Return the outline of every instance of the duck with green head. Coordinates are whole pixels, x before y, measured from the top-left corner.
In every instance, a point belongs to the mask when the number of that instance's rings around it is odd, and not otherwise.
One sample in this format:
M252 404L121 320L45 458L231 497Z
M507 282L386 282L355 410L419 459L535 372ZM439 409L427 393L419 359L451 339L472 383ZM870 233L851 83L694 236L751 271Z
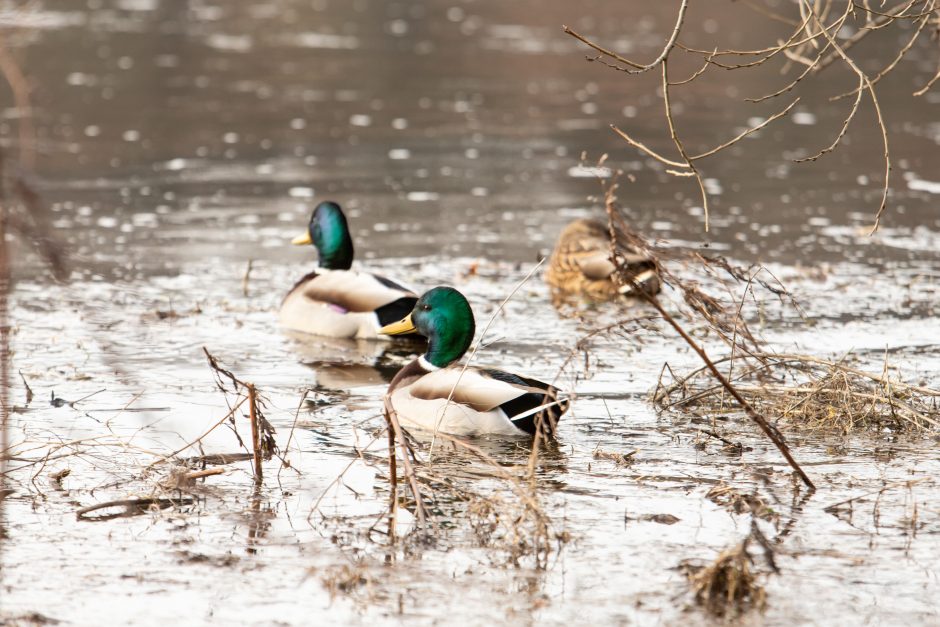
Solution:
M400 321L381 328L382 333L393 335L417 332L429 339L426 352L406 366L392 380L387 394L401 425L457 435L553 435L558 421L568 407L569 400L560 397L556 388L540 381L495 369L462 366L457 363L469 348L475 333L474 317L469 303L459 291L450 287L436 287L423 294L410 314Z
M319 267L298 281L283 300L279 316L281 325L287 329L330 337L386 339L377 332L383 326L401 318L415 306L418 297L413 291L379 275L352 270L354 250L345 214L336 202L327 201L319 203L313 212L306 233L291 241L296 245L313 245L319 253Z

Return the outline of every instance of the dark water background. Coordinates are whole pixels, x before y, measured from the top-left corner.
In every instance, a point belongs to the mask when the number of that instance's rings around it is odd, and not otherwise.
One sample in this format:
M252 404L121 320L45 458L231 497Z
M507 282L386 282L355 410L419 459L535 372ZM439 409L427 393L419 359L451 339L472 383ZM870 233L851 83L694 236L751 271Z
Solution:
M859 258L859 252L836 244L820 225L869 225L880 194L882 149L871 106L866 101L842 148L815 164L792 164L791 159L821 149L834 137L852 102L828 103L827 97L856 83L852 74L835 65L791 94L757 106L742 99L774 92L788 81L775 66L735 72L712 69L700 81L674 89L679 127L691 151L711 147L735 135L753 118L768 117L798 95L802 100L793 115L702 166L714 189L712 232L704 237L695 182L670 178L606 128L615 123L662 153L674 154L662 114L657 72L634 78L585 61L583 46L560 31L566 23L635 58L653 57L674 17L670 4L610 7L608 3L524 2L277 2L216 4L196 2L103 2L87 10L67 1L43 3L43 11L26 19L8 18L34 27L8 31L34 84L41 154L37 170L63 218L62 229L89 255L112 255L150 270L167 262L150 247L204 259L212 251L235 263L265 246L312 189L317 198L333 197L353 208L360 249L382 257L416 254L479 255L530 261L589 194L596 193L596 180L570 176L583 150L591 163L607 152L612 166L634 174L621 195L640 226L655 235L731 245L738 257L763 260ZM892 201L885 223L891 228L937 227L933 194L909 190L909 178L934 180L938 96L910 97L935 71L935 48L926 44L915 49L879 91L891 137L895 168ZM683 42L696 46L760 47L782 35L786 27L724 2L690 10ZM884 65L878 53L909 35L903 30L868 43L870 73ZM906 258L905 254L861 242L867 260ZM678 79L699 68L698 58L678 56L671 73ZM155 214L154 222L123 232L136 214ZM112 238L98 222L117 219ZM259 221L244 222L249 210Z

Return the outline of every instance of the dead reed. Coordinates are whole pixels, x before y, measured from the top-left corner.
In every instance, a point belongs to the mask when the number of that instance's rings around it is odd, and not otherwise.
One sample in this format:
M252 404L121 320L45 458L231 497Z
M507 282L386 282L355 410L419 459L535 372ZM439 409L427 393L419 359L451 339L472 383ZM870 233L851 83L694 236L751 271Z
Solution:
M112 418L102 423L103 434L64 442L55 432L44 429L32 429L27 421L20 424L16 439L4 453L5 466L0 471L0 476L6 484L16 486L40 499L46 499L43 483L50 485L54 490L65 493L64 480L73 475L87 479L87 471L102 472L118 479L107 482L106 487L117 492L113 500L99 500L85 506L72 497L69 502L75 505L78 521L104 521L193 504L208 493L205 479L227 473L224 466L243 461L252 461L255 491L262 481L261 462L278 454L274 430L263 414L265 400L253 385L245 382L220 365L219 361L206 350L206 355L220 389L225 391L230 410L198 437L171 452L158 452L136 444L134 435L118 435L112 427ZM252 451L182 457L182 453L201 447L203 440L217 429L224 426L229 426L239 445ZM246 445L239 434L236 418L241 412L248 421L252 432L251 444ZM59 404L77 411L80 400ZM106 493L99 485L93 492Z
M766 601L766 593L754 568L754 559L748 551L748 538L738 544L723 551L718 556L713 563L690 574L689 578L696 603L705 608L709 613L720 617L733 616L744 612L751 608L762 609Z
M755 290L759 288L799 310L792 296L773 274L762 267L740 269L722 257L710 258L696 252L677 251L656 246L632 230L616 196L620 171L611 182L599 177L608 223L611 261L616 268L612 278L622 290L628 288L652 307L659 315L702 360L706 369L724 390L773 443L806 486L812 490L816 487L793 456L783 436L767 418L746 399L717 367L700 342L678 320L684 318L697 325L702 325L731 348L731 353L740 360L760 362L763 341L752 332L743 313L743 306L748 295L755 299ZM628 250L639 251L654 265L662 283L674 290L682 297L686 310L671 312L662 304L660 295L651 295L636 284L627 257ZM703 283L696 279L705 276L725 294L715 294L703 289ZM674 271L671 266L682 264L682 272ZM741 296L736 295L737 288L743 284Z
M753 609L760 611L764 609L766 602L766 593L763 582L770 575L779 573L775 556L775 549L752 517L749 533L743 540L724 550L710 564L704 565L687 561L680 564L688 578L695 603L714 616L722 618L735 618ZM755 548L761 550L763 559L760 564L753 552Z
M940 412L937 405L940 390L911 384L892 374L886 361L881 373L867 372L851 365L850 356L834 361L808 355L761 353L759 364L741 367L731 378L736 389L755 407L789 429L803 431L847 435L857 433L917 434L940 428ZM698 369L667 384L661 381L652 394L652 401L662 408L674 411L694 411L708 415L727 413L731 407L722 387L707 380L704 369ZM715 363L728 363L732 359L726 356Z
M263 412L265 405L264 399L258 394L254 385L237 377L230 371L221 366L217 359L204 347L203 351L215 376L218 389L225 395L230 407L237 407L244 403L248 405L253 471L256 484L263 482L263 468L262 461L271 459L278 451L275 436L275 429L266 418ZM239 443L243 445L241 438L238 434L234 417L231 417L231 425ZM235 400L229 401L228 394L234 394Z
M519 567L545 568L568 538L547 513L542 497L543 483L532 472L532 448L521 443L516 447L499 447L499 453L492 453L469 441L439 432L433 439L421 433L417 439L399 426L394 411L386 414L388 428L376 432L373 439L356 449L357 455L333 481L313 505L309 522L324 526L340 546L361 557L364 539L386 559L389 554L412 554L428 548L464 544L486 549L492 564ZM370 466L388 485L388 498L385 508L366 526L337 514L328 507L327 495L335 488L346 487L344 476L357 465ZM376 447L387 438L389 445L386 451ZM430 457L432 446L436 452L433 462Z

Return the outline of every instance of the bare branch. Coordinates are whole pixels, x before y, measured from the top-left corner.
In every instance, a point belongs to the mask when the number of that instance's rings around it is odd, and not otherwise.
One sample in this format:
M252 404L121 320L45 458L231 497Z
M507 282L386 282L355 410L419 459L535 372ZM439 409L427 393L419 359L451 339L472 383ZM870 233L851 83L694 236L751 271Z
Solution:
M563 26L563 31L581 41L595 50L629 67L627 68L615 68L631 74L643 73L655 68L660 64L664 62L675 45L684 22L689 0L681 0L676 22L671 35L660 55L653 61L648 64L642 65L624 58L617 54L594 43L572 30L567 26Z

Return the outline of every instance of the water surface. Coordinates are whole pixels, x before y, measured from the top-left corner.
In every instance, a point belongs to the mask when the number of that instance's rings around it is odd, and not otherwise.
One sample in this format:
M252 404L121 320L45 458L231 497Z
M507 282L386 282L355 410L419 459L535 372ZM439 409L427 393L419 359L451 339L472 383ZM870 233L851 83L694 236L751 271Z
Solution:
M444 623L457 614L470 624L675 623L707 620L691 603L681 564L707 561L748 534L751 521L704 497L719 483L758 494L778 515L761 526L775 544L781 574L768 578L768 608L744 620L778 625L936 622L936 440L878 434L847 437L790 434L795 453L820 488L812 497L798 488L778 453L744 419L730 411L721 433L747 444L743 454L732 455L700 430L715 427L697 415L657 414L646 399L665 363L680 371L699 366L694 355L663 329L639 342L600 336L573 366L559 372L578 337L625 314L613 307L590 310L580 318L560 317L538 275L498 315L478 360L550 380L576 393L576 402L535 474L540 502L559 540L543 567L483 541L470 525L472 504L440 497L436 541L388 547L367 530L382 514L388 494L380 411L385 381L409 355L377 344L297 339L276 330L276 309L285 290L314 263L314 251L288 247L316 202L330 197L347 207L361 264L421 287L451 283L469 295L481 328L569 219L597 214L598 181L580 168L582 152L622 170L620 197L639 229L668 243L719 252L743 263L765 262L797 296L809 320L767 298L754 322L777 349L829 356L855 352L861 366L880 373L886 349L904 378L930 386L939 372L934 311L937 286L937 96L908 96L934 73L935 49L920 47L879 87L897 166L883 229L866 237L880 195L881 141L865 108L843 147L813 166L789 162L832 141L850 103L827 104L831 89L854 84L846 72L804 86L796 114L702 165L713 193L711 231L706 235L695 184L672 178L624 144L606 128L615 123L662 152L671 150L653 75L633 79L584 60L584 50L559 27L565 23L637 58L655 58L674 8L643 3L469 2L294 1L233 3L92 0L0 9L3 32L36 85L37 185L51 206L53 230L70 248L71 281L55 285L25 247L17 248L14 363L36 394L27 407L24 388L16 387L13 440L23 461L45 454L36 444L62 442L50 462L16 469L6 508L2 610L6 617L37 613L74 624L100 624L103 606L114 623ZM263 487L254 492L247 462L209 479L195 503L140 516L93 523L75 520L78 507L152 492L164 469L141 470L201 434L229 411L202 353L203 346L264 393L288 469L271 460ZM787 79L772 72L738 75L716 71L677 95L687 144L707 149L784 104L742 104L741 96L773 92ZM735 4L714 3L714 15L690 14L688 42L703 48L719 34L737 47L760 45L781 34L779 25L757 19L745 30ZM464 491L514 502L511 490L483 462L443 446L433 462ZM529 451L518 443L475 442L511 472L524 473ZM220 427L192 454L239 451L235 434ZM0 126L4 146L16 149L16 120L8 107ZM595 457L595 451L636 454L629 467ZM850 512L825 508L859 495ZM680 76L698 69L691 59L674 70Z

